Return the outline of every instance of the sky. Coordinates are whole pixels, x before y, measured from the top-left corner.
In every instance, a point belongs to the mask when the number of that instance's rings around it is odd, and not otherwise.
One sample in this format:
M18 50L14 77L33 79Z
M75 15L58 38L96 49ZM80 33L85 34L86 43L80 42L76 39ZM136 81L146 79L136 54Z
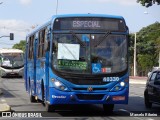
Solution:
M56 14L56 9L57 7L57 14L84 14L86 13L101 14L118 15L123 16L129 29L130 33L134 33L137 32L142 29L142 28L147 26L156 22L160 22L160 5L156 5L156 4L148 8L142 6L138 3L136 1L138 0L58 0L58 8L57 6L57 0L0 0L0 3L3 2L0 6L0 37L3 36L8 36L10 32L11 33L15 33L14 34L15 37L13 41L10 41L8 37L6 37L0 38L0 48L12 48L12 47L15 43L19 43L20 40L25 40L26 35L33 30L33 26L39 26L49 20L52 16Z

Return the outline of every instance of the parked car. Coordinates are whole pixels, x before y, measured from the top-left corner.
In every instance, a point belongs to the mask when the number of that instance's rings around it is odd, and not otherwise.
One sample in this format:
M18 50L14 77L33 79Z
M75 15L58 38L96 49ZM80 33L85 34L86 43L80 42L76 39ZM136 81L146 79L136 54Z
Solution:
M144 100L146 108L151 108L153 103L158 104L160 104L160 69L158 69L153 71L152 71L149 76L147 81L146 86L144 93Z
M152 72L158 69L160 69L160 67L153 67L151 71L148 72L148 78Z

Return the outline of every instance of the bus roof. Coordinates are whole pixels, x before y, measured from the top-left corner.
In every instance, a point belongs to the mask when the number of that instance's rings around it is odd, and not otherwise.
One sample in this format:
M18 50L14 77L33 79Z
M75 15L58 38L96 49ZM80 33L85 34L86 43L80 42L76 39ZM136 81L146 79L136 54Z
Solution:
M88 13L90 14L68 14L60 15L56 15L52 16L52 20L53 19L61 17L99 17L110 18L121 19L125 19L121 16L114 15L100 14L92 14Z
M48 25L52 23L52 20L53 22L56 18L60 18L75 17L101 17L108 18L119 19L123 19L123 20L125 19L121 16L115 15L101 14L93 14L87 13L89 14L69 14L57 15L53 15L51 19L48 20L48 21L34 29L34 30L27 35L27 37L30 36L41 29Z
M0 49L0 54L5 53L23 53L23 51L18 49Z

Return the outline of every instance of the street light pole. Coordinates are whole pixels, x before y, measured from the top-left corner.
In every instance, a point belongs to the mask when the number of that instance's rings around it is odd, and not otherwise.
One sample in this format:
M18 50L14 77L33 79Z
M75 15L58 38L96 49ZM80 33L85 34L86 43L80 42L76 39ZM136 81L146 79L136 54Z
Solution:
M135 33L134 46L134 76L138 75L137 74L136 63L136 40L137 34Z
M57 16L58 8L58 0L57 0L56 10L56 14Z
M10 39L10 40L14 40L14 33L10 33L10 35L8 36L0 36L0 38L7 37L11 38Z

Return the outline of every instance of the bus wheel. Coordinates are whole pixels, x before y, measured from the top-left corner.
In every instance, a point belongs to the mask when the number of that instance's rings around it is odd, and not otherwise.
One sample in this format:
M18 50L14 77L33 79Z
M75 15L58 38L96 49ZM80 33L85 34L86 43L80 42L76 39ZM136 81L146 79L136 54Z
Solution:
M32 92L31 88L31 86L29 92L30 98L30 102L33 102L31 103L36 102L37 102L37 99L36 101L35 96L32 95L31 90Z
M103 104L103 108L106 113L108 114L112 114L113 113L114 105L115 104Z
M44 86L43 81L42 79L41 88L42 99L41 102L44 107L45 105L45 99Z
M54 106L49 104L48 102L45 102L45 107L47 112L54 112L55 110Z

